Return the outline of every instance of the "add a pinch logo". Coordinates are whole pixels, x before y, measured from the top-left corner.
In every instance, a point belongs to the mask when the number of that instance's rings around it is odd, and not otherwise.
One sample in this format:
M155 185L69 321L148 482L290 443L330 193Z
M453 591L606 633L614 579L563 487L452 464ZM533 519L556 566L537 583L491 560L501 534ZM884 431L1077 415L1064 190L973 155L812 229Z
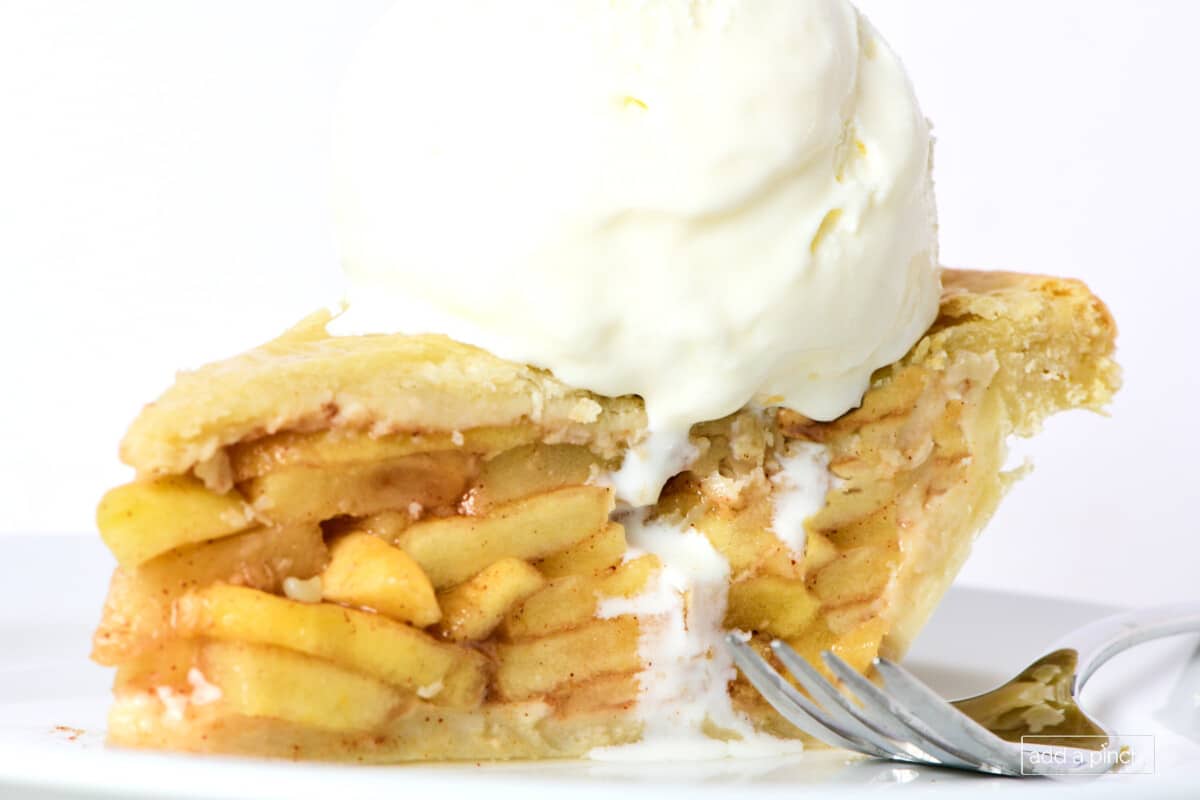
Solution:
M1090 735L1058 735L1048 736L1029 735L1021 737L1022 759L1021 763L1022 775L1067 775L1119 773L1124 774L1152 774L1155 770L1155 743L1153 735L1122 735L1118 736Z

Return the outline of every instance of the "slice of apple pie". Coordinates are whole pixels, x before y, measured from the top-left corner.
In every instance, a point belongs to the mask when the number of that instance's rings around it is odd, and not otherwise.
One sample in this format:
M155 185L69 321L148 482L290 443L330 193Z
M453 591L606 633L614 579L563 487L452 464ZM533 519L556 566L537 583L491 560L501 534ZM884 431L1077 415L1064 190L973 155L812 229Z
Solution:
M828 647L865 670L873 656L902 654L945 590L1015 473L1003 472L1007 436L1031 434L1052 411L1103 406L1118 384L1112 320L1103 305L1079 282L1004 273L946 271L939 318L902 360L877 372L859 408L825 424L781 408L751 408L692 428L693 462L669 481L656 506L620 508L610 487L625 454L646 432L639 397L603 397L566 386L549 374L438 336L329 336L322 313L249 353L187 373L134 421L121 450L138 477L104 496L97 515L101 534L119 562L94 642L94 659L117 670L108 737L119 745L332 760L498 759L620 755L619 746L672 741L729 753L795 746L798 733L766 706L734 670L717 642L725 630L743 630L757 646L781 637L810 658Z

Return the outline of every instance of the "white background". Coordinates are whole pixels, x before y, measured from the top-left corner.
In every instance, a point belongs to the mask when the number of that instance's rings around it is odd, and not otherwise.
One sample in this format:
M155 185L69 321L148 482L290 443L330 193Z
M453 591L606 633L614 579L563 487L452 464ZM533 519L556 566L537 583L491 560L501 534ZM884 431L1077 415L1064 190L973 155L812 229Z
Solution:
M356 40L388 4L386 0L142 0L0 0L0 531L91 532L93 505L105 488L129 477L116 458L116 443L135 412L169 383L175 370L234 353L270 336L341 292L327 200L329 114L337 78ZM1127 383L1107 418L1079 413L1053 420L1038 440L1022 448L1038 465L1034 475L1017 487L980 541L962 581L1127 604L1197 598L1200 526L1197 518L1200 276L1200 114L1195 97L1200 76L1200 3L1079 0L866 0L861 4L905 60L938 136L937 175L945 264L1044 272L1082 277L1107 301L1121 324L1120 351Z

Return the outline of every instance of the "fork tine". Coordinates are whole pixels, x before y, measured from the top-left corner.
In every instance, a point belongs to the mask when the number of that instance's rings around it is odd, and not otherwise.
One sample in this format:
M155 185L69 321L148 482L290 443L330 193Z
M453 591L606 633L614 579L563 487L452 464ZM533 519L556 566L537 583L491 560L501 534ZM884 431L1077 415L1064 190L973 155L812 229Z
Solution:
M937 763L938 759L922 751L907 741L907 732L899 730L890 731L879 729L858 715L849 700L790 646L780 640L773 640L771 644L772 649L783 664L830 716L834 718L842 728L871 743L894 759L925 763Z
M873 662L882 677L889 692L901 701L924 722L962 746L963 751L984 762L999 765L1016 772L1022 771L1019 751L996 736L945 700L910 672L889 659L879 657Z
M822 653L822 658L836 676L846 684L864 706L856 712L879 726L886 726L890 729L896 723L902 726L905 735L900 738L914 743L917 747L938 759L941 764L958 768L980 771L1005 771L1003 766L973 759L942 739L899 703L873 684L837 655L827 650Z
M742 672L772 707L799 729L812 736L833 746L878 757L889 758L887 752L878 752L874 746L857 740L843 731L823 721L819 710L776 672L760 655L735 634L728 634L725 639L735 662Z

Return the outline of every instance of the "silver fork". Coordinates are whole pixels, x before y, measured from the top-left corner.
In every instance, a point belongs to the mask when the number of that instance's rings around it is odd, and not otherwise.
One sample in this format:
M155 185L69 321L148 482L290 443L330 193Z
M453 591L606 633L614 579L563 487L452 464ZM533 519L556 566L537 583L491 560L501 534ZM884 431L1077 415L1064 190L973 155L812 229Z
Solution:
M1076 630L1056 642L1052 650L1015 678L986 694L949 703L897 663L878 657L872 663L883 682L881 689L828 649L821 654L824 663L845 687L843 692L783 641L771 641L772 652L810 696L803 695L749 645L745 634L731 633L725 638L737 666L768 702L800 730L828 744L878 758L1004 775L1060 774L1100 774L1128 762L1129 748L1113 733L1087 716L1078 705L1078 695L1095 670L1117 653L1145 641L1183 633L1200 632L1200 605L1188 604L1124 613L1101 619ZM1049 735L1012 741L1021 733L988 717L989 702L1018 680L1051 681L1072 724L1067 730L1051 729ZM1068 746L1061 742L1086 742L1093 747ZM992 723L993 731L980 722Z

